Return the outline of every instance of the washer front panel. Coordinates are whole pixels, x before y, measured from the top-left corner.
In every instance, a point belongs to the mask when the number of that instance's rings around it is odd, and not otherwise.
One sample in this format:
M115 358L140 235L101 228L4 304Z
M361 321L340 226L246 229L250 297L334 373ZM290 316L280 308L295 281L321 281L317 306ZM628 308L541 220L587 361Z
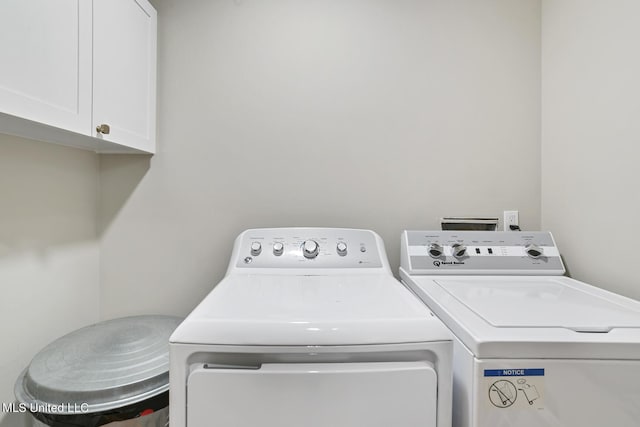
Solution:
M566 426L595 427L609 426L622 427L637 427L640 416L640 406L637 402L640 379L640 361L603 360L509 359L480 360L475 359L473 363L473 378L458 378L468 386L472 399L471 423L464 425L474 427L493 426L544 427Z

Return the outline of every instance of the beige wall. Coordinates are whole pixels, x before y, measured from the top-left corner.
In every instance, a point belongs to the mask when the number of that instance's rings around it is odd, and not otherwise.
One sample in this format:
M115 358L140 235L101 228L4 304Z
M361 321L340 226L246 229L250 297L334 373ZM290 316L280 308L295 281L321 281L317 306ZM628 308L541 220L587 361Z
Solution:
M611 2L573 0L544 0L543 5L542 42L542 228L553 230L572 276L640 300L640 283L636 245L640 232L636 221L640 218L640 192L637 185L640 154L640 58L638 54L640 3L636 0L618 0Z
M0 285L3 293L0 299L0 324L2 328L2 341L0 355L0 402L8 403L14 400L13 388L15 380L31 359L43 346L62 335L99 319L98 288L99 259L96 232L98 173L98 156L90 152L0 135ZM19 415L0 413L0 426L20 426Z
M532 230L540 227L540 4L538 0L464 0L448 1L400 0L307 1L289 0L196 1L156 0L159 20L159 150L149 163L129 157L106 156L102 162L101 310L104 318L148 311L186 315L224 274L234 236L248 227L312 225L372 228L386 241L394 270L398 265L401 229L437 227L441 215L501 215L502 209L519 209L523 226Z

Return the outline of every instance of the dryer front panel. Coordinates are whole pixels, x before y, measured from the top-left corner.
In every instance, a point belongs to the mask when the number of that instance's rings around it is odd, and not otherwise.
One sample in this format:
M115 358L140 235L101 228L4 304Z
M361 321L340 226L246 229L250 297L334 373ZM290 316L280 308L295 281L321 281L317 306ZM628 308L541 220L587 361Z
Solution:
M411 362L265 364L252 368L203 364L193 367L188 377L187 388L187 427L202 427L214 425L229 427L273 427L294 426L317 427L387 427L391 426L414 427L436 427L437 387L437 374L429 361Z

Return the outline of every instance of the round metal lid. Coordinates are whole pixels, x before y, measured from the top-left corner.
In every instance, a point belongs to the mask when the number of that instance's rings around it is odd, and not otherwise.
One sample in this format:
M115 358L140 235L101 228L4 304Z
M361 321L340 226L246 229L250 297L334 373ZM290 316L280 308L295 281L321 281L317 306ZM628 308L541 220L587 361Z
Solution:
M72 332L51 343L38 353L17 380L14 390L17 400L40 412L62 414L102 412L139 402L164 392L169 389L169 337L182 320L177 317L150 315L121 318L98 323Z

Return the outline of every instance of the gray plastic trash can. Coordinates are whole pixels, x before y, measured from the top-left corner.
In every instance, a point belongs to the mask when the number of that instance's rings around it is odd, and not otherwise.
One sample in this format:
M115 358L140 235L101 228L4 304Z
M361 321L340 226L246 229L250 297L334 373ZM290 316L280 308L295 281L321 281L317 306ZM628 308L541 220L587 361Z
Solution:
M182 320L176 317L155 315L128 317L102 322L77 330L58 339L41 350L22 373L16 382L14 390L19 404L24 406L35 418L35 424L56 427L95 427L105 425L123 427L158 427L168 425L169 356L169 336Z

